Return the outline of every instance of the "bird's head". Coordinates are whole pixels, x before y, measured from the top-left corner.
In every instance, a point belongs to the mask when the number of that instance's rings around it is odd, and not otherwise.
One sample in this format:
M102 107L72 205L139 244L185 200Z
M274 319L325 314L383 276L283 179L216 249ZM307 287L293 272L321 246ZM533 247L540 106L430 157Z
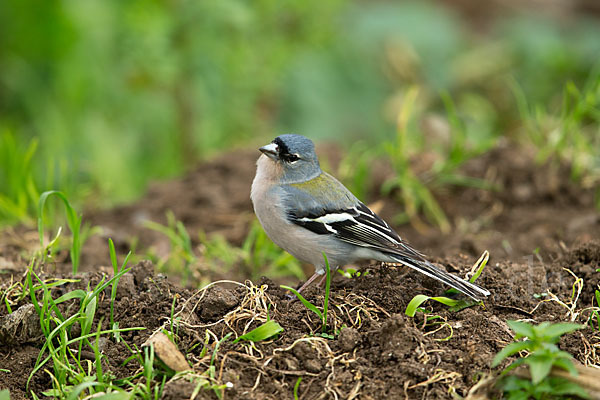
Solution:
M319 175L321 171L313 142L309 139L303 136L294 134L285 134L277 137L270 143L258 149L269 159L281 167L283 174L283 179L289 181L301 181L307 179L311 179Z

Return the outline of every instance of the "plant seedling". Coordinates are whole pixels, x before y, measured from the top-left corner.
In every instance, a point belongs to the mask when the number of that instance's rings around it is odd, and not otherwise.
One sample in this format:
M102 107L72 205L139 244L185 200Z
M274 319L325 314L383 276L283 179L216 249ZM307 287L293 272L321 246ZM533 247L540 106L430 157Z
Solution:
M107 280L104 276L95 287L86 290L76 289L54 299L50 288L66 280L61 280L50 284L40 278L33 269L34 263L29 266L26 278L26 283L32 303L39 317L45 340L26 384L28 388L31 378L49 362L52 367L52 372L46 368L47 373L51 375L55 387L49 392L53 396L62 396L66 393L74 390L72 386L81 383L86 380L88 367L81 356L84 346L91 348L95 356L95 378L100 386L106 386L106 381L110 378L101 370L101 355L98 348L98 339L100 335L118 335L122 332L146 329L142 327L134 327L121 329L113 327L107 330L101 330L102 322L97 322L97 328L95 332L91 329L95 319L100 296L107 287L116 285L123 274L127 273L131 268L123 268L111 278ZM69 300L77 300L80 304L75 313L68 317L61 312L58 305ZM72 327L78 324L80 335L76 337L71 337ZM42 298L38 301L37 291L41 291Z
M46 252L44 246L44 211L46 202L49 197L53 195L59 197L64 204L66 210L68 226L71 231L72 235L70 254L72 265L72 271L74 275L77 274L82 244L81 237L80 237L82 217L74 210L64 193L55 190L43 192L40 197L38 207L38 231L41 249L43 253L42 260Z
M172 270L182 274L182 283L186 285L192 275L192 265L197 262L197 257L194 251L191 239L185 227L181 221L176 220L174 213L169 210L166 214L168 223L165 225L152 221L145 221L143 226L162 234L169 238L171 250L167 258L158 262L158 268L163 269Z
M562 335L582 328L583 325L571 323L562 323L552 324L548 322L544 322L536 326L525 322L513 321L507 321L508 325L516 334L515 339L525 338L524 341L510 343L495 356L491 366L496 367L505 359L515 354L525 351L529 353L526 357L519 358L502 371L503 376L508 372L519 366L524 364L528 366L531 380L510 376L502 379L501 384L504 391L508 393L508 399L526 399L530 398L545 399L550 395L574 395L584 398L590 398L580 386L563 378L549 376L553 367L564 369L575 377L577 373L570 354L559 349L556 345Z
M595 290L595 298L597 306L596 307L592 307L592 313L588 321L589 325L593 328L596 328L599 332L600 330L600 311L599 313L600 307L600 292L599 290ZM596 320L596 326L594 326L593 321L594 317Z
M111 261L113 268L113 274L114 276L118 275L120 271L125 269L132 253L130 251L125 258L121 267L118 266L116 252L113 241L109 237L109 252ZM114 316L114 304L116 300L117 288L119 278L112 283L111 291L110 312L110 324L111 328L118 329L118 323L115 323ZM120 341L120 337L117 329L115 333L117 341Z

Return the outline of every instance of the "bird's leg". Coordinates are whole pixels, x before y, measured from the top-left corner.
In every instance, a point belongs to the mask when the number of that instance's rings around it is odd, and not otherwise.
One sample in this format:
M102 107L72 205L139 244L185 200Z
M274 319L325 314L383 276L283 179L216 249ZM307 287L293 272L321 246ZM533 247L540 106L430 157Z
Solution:
M319 287L322 288L325 286L327 276L325 273L320 280L318 284Z
M321 279L318 284L320 288L321 288L325 287L327 276L327 275L328 274L324 273ZM333 273L338 270L338 266L334 266L336 267L330 268L330 271L331 281L333 281Z
M299 293L312 284L312 282L321 274L319 274L315 272L297 291ZM290 299L291 303L299 299L296 296L289 294L285 296Z
M314 280L321 275L315 272L300 288L298 291L298 293L300 293L306 288L311 285Z

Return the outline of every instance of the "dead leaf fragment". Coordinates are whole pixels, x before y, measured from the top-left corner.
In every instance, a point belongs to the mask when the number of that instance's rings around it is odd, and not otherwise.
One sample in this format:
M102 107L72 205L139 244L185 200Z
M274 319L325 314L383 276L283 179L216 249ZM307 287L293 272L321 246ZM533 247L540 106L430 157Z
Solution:
M152 345L154 348L155 355L166 365L173 370L178 372L181 371L189 370L190 368L184 356L177 348L173 342L161 331L156 331L143 345L144 347Z

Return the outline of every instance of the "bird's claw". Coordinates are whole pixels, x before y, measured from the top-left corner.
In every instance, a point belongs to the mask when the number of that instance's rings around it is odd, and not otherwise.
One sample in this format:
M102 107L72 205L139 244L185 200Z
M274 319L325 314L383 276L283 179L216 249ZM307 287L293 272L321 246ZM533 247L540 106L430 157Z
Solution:
M293 302L299 299L295 296L296 295L290 294L289 293L285 295L286 299L290 302Z

